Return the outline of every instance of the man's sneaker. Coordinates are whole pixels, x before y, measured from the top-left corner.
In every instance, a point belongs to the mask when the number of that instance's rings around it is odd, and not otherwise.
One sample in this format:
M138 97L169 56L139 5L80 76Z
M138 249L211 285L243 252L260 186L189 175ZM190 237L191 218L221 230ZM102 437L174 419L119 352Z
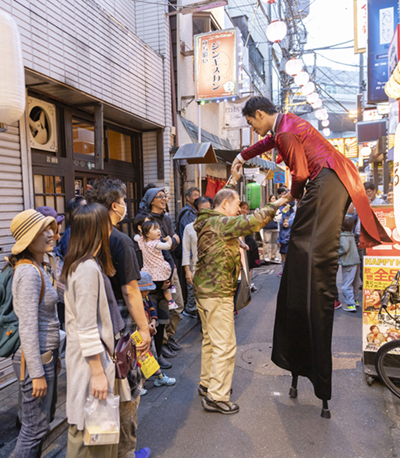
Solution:
M258 289L254 283L252 283L251 286L251 292L257 292L258 290Z
M198 390L198 394L203 397L206 396L208 390L209 389L203 386L204 385L199 384Z
M156 376L154 383L154 385L159 387L162 386L171 386L175 384L176 383L176 379L171 377L167 377L165 374L161 374L161 378L158 377L160 376Z
M175 285L171 285L170 288L169 288L172 294L176 294L176 289Z
M202 400L202 405L204 410L208 412L217 412L226 415L234 414L239 412L239 405L235 404L228 401L215 401L211 399L206 395Z
M182 312L182 316L183 314L184 316L196 319L197 317L197 313L195 311L191 312L186 310L185 308Z
M151 451L149 448L145 447L135 452L134 455L135 458L150 458L151 456Z
M149 391L144 388L142 388L140 392L140 396L145 396L148 392Z
M171 337L170 337L166 345L168 346L168 348L176 352L182 349L182 346L178 343Z
M356 312L356 306L354 305L348 305L347 307L343 307L343 310L349 312Z
M341 302L339 300L335 300L335 302L334 306L335 310L340 309L342 306Z
M358 300L356 300L355 303L356 307L360 307L360 304Z
M177 353L173 350L167 347L167 345L163 345L161 350L162 354L165 358L172 358L177 356Z
M168 300L168 306L169 310L174 310L178 308L178 306L175 302L174 300L170 300L169 302Z
M172 364L169 362L162 356L162 355L158 357L158 362L161 369L168 369L172 368Z

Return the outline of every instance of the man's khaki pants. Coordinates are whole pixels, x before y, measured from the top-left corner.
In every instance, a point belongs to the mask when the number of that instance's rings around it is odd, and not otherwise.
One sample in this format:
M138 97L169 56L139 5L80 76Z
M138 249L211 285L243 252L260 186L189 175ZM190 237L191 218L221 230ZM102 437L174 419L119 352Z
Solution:
M219 298L197 299L197 306L201 320L203 334L201 367L200 384L207 388L209 397L216 401L229 401L235 361L236 347L236 341L234 321L234 306L233 297Z

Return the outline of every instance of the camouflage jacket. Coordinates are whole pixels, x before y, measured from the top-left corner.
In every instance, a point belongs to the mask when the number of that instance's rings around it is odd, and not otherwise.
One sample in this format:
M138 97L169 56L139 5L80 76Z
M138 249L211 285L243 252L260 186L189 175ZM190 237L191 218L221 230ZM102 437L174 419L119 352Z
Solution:
M194 227L198 235L198 259L194 279L195 296L199 298L220 297L231 297L235 295L240 269L240 258L238 237L249 235L262 229L275 216L276 208L274 204L268 204L252 215L244 216L228 217L214 210L206 209L202 211L194 223Z

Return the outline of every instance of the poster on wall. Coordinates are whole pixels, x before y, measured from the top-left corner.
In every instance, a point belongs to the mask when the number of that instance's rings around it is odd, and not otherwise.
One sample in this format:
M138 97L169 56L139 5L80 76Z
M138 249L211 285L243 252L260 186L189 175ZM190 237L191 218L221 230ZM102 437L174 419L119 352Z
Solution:
M400 236L396 227L395 214L393 205L382 205L378 206L371 206L377 218L389 236L393 241L392 243L388 243L384 242L383 244L372 247L366 249L366 254L370 256L400 256Z
M195 47L194 51L195 59L195 93L196 101L200 101L215 100L228 97L234 97L239 95L238 84L238 65L237 61L238 51L238 45L237 40L240 38L236 29L227 29L194 36Z
M363 270L364 279L363 294L363 351L370 352L376 352L381 346L387 342L400 339L400 324L396 323L386 312L379 313L382 298L384 290L391 282L400 268L400 257L390 256L365 256ZM400 316L400 304L395 305L389 303L388 307L390 314L396 317Z
M382 102L386 102L388 98L384 91L384 87L389 78L388 71L388 52L398 20L398 10L399 4L398 0L368 0L368 103L372 104Z

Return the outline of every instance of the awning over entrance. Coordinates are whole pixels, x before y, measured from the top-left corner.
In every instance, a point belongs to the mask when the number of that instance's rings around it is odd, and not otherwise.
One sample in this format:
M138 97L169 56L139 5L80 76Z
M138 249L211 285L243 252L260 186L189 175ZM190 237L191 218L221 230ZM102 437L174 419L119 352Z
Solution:
M212 144L209 142L205 143L196 143L186 144L179 147L173 159L176 160L186 160L190 164L205 164L216 163L218 162Z

